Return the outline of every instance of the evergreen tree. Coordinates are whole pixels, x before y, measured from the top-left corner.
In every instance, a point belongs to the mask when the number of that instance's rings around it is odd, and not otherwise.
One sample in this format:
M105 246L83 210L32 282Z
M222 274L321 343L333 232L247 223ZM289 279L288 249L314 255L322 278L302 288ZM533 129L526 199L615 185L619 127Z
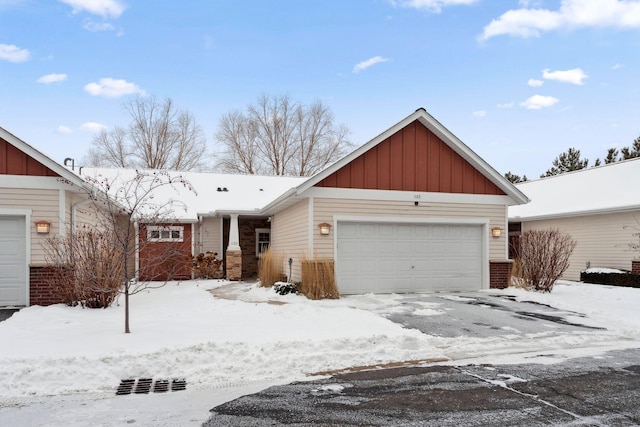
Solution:
M608 164L613 163L618 161L618 159L619 151L615 148L609 148L605 160L604 159L605 164Z
M583 169L588 166L588 159L581 159L579 150L575 148L569 148L568 151L561 154L552 161L553 167L547 170L545 174L541 175L541 178L557 175L564 173Z
M634 141L631 147L625 147L621 149L622 157L623 160L626 160L634 158L640 157L640 137L639 137L634 140Z
M597 158L592 167L596 167L601 165L601 160L598 158Z
M512 183L518 183L528 181L528 179L525 174L523 177L518 176L520 175L513 174L509 171L504 174L505 178L511 182Z

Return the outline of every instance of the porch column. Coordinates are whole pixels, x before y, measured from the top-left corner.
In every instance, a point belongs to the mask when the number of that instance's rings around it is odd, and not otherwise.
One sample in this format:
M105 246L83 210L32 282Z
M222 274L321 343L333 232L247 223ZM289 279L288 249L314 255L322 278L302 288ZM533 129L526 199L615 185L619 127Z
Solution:
M231 214L230 217L229 243L226 252L226 265L227 279L229 280L236 281L241 279L242 271L242 252L239 243L239 237L238 214Z

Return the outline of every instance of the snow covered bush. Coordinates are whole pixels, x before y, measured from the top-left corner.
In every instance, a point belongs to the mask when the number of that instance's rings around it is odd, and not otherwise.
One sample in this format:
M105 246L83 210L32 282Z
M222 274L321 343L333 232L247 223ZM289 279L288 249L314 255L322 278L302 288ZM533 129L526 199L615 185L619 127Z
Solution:
M545 230L535 230L524 232L520 238L519 258L515 263L519 263L520 273L514 280L526 288L542 292L551 292L555 281L560 278L569 266L569 259L577 243L569 234L563 233L556 229L549 229Z
M296 294L298 293L298 287L295 283L283 282L276 282L273 286L274 291L278 294L281 295L286 295L291 293Z

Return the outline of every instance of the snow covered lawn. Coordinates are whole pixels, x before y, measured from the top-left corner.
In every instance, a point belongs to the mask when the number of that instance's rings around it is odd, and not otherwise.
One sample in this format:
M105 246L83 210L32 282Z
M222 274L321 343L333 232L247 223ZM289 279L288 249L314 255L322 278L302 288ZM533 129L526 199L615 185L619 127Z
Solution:
M539 294L516 289L481 291L485 293L512 295L522 301L534 301L575 313L577 322L607 329L574 334L549 331L538 334L512 333L489 338L463 336L451 338L425 334L389 321L382 315L407 309L400 295L360 295L333 300L313 301L294 295L281 296L252 284L231 284L221 281L171 282L164 287L133 296L131 303L131 334L124 334L124 306L95 310L67 307L63 305L25 308L0 324L0 424L7 420L13 425L81 425L91 419L103 425L120 425L135 419L145 425L199 425L206 417L207 409L223 402L268 386L307 378L308 374L357 366L366 366L412 360L448 359L448 363L507 363L554 362L553 358L535 358L536 354L552 354L564 358L598 354L611 349L640 347L640 289L593 285L571 282L558 282L551 294ZM185 378L188 391L159 395L114 397L114 391L122 379L142 377L161 379ZM437 303L426 302L414 311L416 316L447 316ZM79 424L69 424L69 417L78 420L78 409L84 414ZM464 298L453 294L444 298Z

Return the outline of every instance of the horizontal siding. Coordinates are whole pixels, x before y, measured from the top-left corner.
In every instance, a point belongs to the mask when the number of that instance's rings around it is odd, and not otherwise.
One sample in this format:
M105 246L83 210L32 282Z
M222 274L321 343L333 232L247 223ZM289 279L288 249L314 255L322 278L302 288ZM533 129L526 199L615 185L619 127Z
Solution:
M292 280L299 281L301 277L301 262L305 257L309 257L309 235L308 231L309 215L309 200L303 200L290 208L278 213L272 218L271 225L271 248L274 253L284 256L285 274L289 274L287 262L288 257L293 259L292 270Z
M201 253L209 251L218 252L218 258L221 258L223 253L222 232L222 218L204 218L200 226L200 230L195 232L200 234L195 237L200 240L196 245L196 252Z
M389 201L375 201L344 199L325 199L315 198L313 211L314 215L313 233L314 249L315 256L334 258L334 229L329 236L320 236L319 231L319 224L325 222L333 224L335 215L348 215L353 216L418 218L422 219L431 218L489 219L489 228L496 227L506 229L506 210L504 206L498 205L484 205L445 203L431 203L421 202L419 206L408 206L407 202ZM489 238L489 259L506 260L506 232L499 238Z
M640 211L633 212L597 215L548 220L522 222L522 232L538 229L556 228L570 235L577 241L577 245L570 259L570 267L562 277L568 280L579 280L580 272L585 269L586 263L590 262L590 267L602 267L617 268L631 270L631 260L638 257L640 253L629 251L627 245L635 239L632 235L635 231L630 226L640 227ZM638 237L634 242L638 243Z
M57 235L60 229L59 206L59 190L15 189L0 188L0 208L7 209L32 209L30 229L31 241L31 266L38 266L45 265L45 259L42 243L50 236ZM37 235L35 227L35 222L41 220L49 221L51 224L51 231L49 235Z

